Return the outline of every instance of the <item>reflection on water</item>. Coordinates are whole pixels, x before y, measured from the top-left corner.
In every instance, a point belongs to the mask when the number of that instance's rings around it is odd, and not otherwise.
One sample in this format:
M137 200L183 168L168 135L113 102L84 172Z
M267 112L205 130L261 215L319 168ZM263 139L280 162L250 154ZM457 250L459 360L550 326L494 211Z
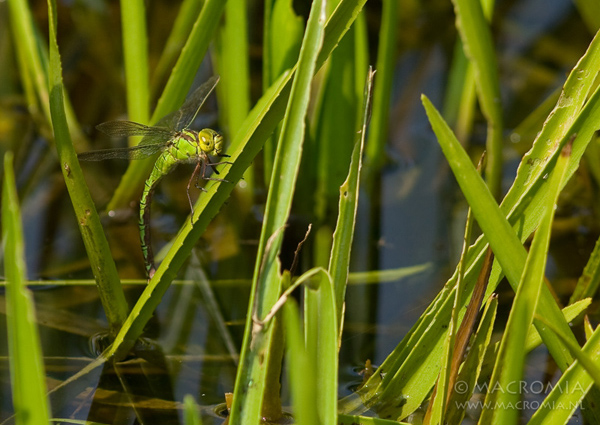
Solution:
M209 299L200 283L188 281L184 283L177 282L169 289L146 330L144 339L136 345L131 356L116 365L105 363L50 395L54 416L116 424L136 423L136 418L144 423L177 424L182 422L182 401L185 394L192 394L202 407L202 414L206 424L219 424L224 420L218 413L223 411L224 394L233 390L238 359L237 353L241 344L245 310L229 311L220 307L233 297L248 299L249 281L217 282L210 287L213 299ZM91 363L99 351L106 347L105 335L106 325L95 287L88 285L69 287L48 287L34 292L49 388L55 388ZM348 395L363 379L356 365L361 363L361 355L357 340L366 347L375 345L376 340L383 338L398 342L406 330L405 326L377 326L373 323L358 323L350 312L343 337L340 382L340 396ZM0 421L6 420L12 413L6 344L1 344L0 349L2 359L0 373ZM141 292L141 285L127 287L126 293L131 303ZM348 290L350 296L365 291L365 285L351 285ZM5 315L0 315L0 329L5 330ZM289 394L284 393L284 405L289 405ZM0 303L4 309L4 298ZM7 339L3 333L0 338Z

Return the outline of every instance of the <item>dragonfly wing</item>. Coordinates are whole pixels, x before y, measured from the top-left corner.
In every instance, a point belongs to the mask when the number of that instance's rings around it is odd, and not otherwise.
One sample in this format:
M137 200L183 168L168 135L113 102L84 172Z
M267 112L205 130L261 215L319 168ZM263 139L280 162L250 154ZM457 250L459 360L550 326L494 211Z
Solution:
M164 144L140 145L133 147L108 149L85 152L78 154L79 161L100 161L110 159L142 159L153 155L167 148L169 143L162 143Z
M145 125L130 121L108 121L100 124L96 126L97 129L106 134L113 137L145 136L157 132L161 132L169 130L158 127L147 126Z
M169 140L174 136L174 132L165 127L157 126L149 126L130 121L110 121L98 125L96 128L106 134L113 137L143 136L143 138L139 145L147 145L162 144Z
M201 108L218 83L220 78L219 76L213 76L191 94L181 108L161 119L157 124L157 126L167 128L173 131L178 131L190 126Z

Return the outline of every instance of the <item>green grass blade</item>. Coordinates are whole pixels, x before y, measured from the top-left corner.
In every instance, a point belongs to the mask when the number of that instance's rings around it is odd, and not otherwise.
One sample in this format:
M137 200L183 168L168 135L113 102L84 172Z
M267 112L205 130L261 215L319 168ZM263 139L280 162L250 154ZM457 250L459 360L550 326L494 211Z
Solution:
M126 89L127 87L128 118L129 120L145 124L148 123L149 113L149 79L148 56L148 41L146 25L146 12L143 0L126 0L121 2L121 23L123 38L123 45Z
M11 15L11 26L14 40L16 44L15 51L18 57L21 68L22 79L25 83L25 88L31 88L33 92L28 92L28 98L30 105L35 104L34 97L38 97L40 106L48 122L50 122L49 97L47 81L47 72L46 68L42 62L42 58L39 52L31 11L26 0L15 0L8 3L9 11Z
M354 51L352 54L355 59L355 69L354 90L356 94L355 97L358 101L364 93L364 83L368 77L368 73L371 68L368 33L366 19L366 13L364 12L358 15L353 25L354 31ZM363 116L361 108L356 108L357 115L356 119L359 123Z
M339 415L338 425L411 425L407 422L401 422L370 417L361 416L355 415Z
M311 361L312 360L304 344L304 337L301 327L300 315L295 300L289 298L284 307L284 318L286 334L287 357L287 371L289 377L291 397L294 410L294 423L301 425L315 425L331 423L320 420L316 407L318 403L317 393L318 389L314 374L315 366ZM257 419L256 423L260 423Z
M481 317L477 332L475 334L473 342L468 351L466 359L463 364L455 382L460 384L455 384L451 387L452 391L448 400L444 417L445 423L452 424L461 424L467 410L463 406L470 400L477 385L483 364L486 358L486 352L493 348L490 344L492 337L496 315L498 302L496 296L492 296L488 300Z
M467 58L464 51L462 40L458 38L455 43L454 51L448 84L444 98L443 115L449 124L454 130L459 140L465 145L471 133L475 112L476 101L477 95L475 87L474 70L473 66ZM494 0L482 1L483 12L487 20L491 22L491 17L493 10Z
M217 52L217 69L222 78L222 83L216 88L220 95L220 121L222 126L227 129L225 139L234 139L247 116L250 109L250 85L249 50L247 32L247 0L228 0L225 11L225 23L220 34ZM238 187L238 200L243 211L249 211L253 202L253 195L255 191L254 176L254 167L250 167L245 174L244 179L245 185Z
M471 101L471 96L464 96L467 91L473 91L473 102L475 98L474 85L474 80L472 80L472 68L464 52L462 42L459 37L455 42L451 65L449 73L448 81L444 95L444 104L442 109L443 115L449 124L455 131L459 140L463 140L462 136L468 133L458 130L459 115L463 112L474 111L474 105ZM466 110L461 103L465 100L469 100L468 108ZM465 123L469 123L473 120L469 119ZM464 128L471 129L468 125ZM471 73L470 77L467 75Z
M598 239L596 243L593 251L585 267L582 275L579 279L570 299L570 303L589 297L594 297L600 285L600 239Z
M575 131L579 136L574 143L567 176L573 174L594 130L593 123L599 119L598 93L594 93L585 108L581 111L597 72L600 56L598 37L596 37L585 54L566 81L563 95L553 113L547 120L533 151L523 159L516 181L501 206L504 215L508 216L510 222L518 231L521 241L525 240L538 225L540 217L540 203L546 196L545 174L550 171L556 149L560 147L561 134L565 136L563 143ZM382 381L376 373L359 396L366 405L377 402L380 413L404 415L416 409L427 394L437 376L446 328L439 324L449 322L452 306L451 298L456 278L456 273L408 334L380 367L386 374ZM467 293L471 292L487 246L487 240L481 237L470 250L465 276ZM571 356L556 338L545 337L547 344L552 345L546 338L552 339L554 343L551 349L561 368L566 368L570 363ZM488 293L494 290L502 275L499 268L495 264L490 279ZM346 413L360 407L353 399L346 399L341 405ZM395 394L412 394L400 409L396 408ZM515 283L522 272L515 270L512 278ZM472 168L472 175L477 174L469 160L467 166ZM558 143L548 144L546 140L558 140ZM522 265L526 254L522 252ZM568 124L571 128L565 128L562 123ZM490 193L482 189L488 198ZM570 113L579 117L577 121Z
M486 170L487 183L495 197L500 196L502 173L502 135L503 125L498 74L498 67L490 28L485 16L480 2L469 0L453 0L457 17L457 26L464 44L465 52L474 67L474 74L480 105L488 123L487 149L488 163Z
M162 51L161 56L151 76L150 88L151 99L154 99L160 87L164 82L181 52L182 49L202 8L203 0L184 0L181 5L171 32Z
M217 28L226 3L221 0L207 0L193 28L164 89L150 120L151 125L169 113L175 110L182 105L184 101L198 69L208 49L209 44ZM144 181L148 176L153 165L152 161L132 161L107 207L107 210L114 210L123 207L138 196Z
M581 115L586 116L593 112L593 103L588 100L600 67L600 33L597 33L585 53L568 76L556 105L544 123L542 130L537 129L537 136L531 149L523 158L519 166L514 183L503 201L501 207L507 217L511 217L511 223L517 222L516 214L522 222L523 234L529 234L536 228L540 213L536 209L536 200L532 201L532 205L526 215L521 211L524 206L522 200L535 195L538 190L539 183L547 173L546 166L554 158L560 146L555 142L559 140L568 139L574 132L581 136L581 127L585 120ZM568 171L569 178L579 166L579 161L587 145L583 143L574 145ZM588 110L585 114L581 111L588 102ZM576 120L581 122L574 127Z
M268 77L265 81L267 87L274 81L287 69L292 68L297 61L301 45L304 28L304 23L301 16L296 15L293 8L292 0L275 0L272 11L272 18L270 24L270 37L265 41L269 44L264 47L269 51L269 61L263 64L268 68L265 74L265 78Z
M54 132L54 136L64 178L79 225L82 236L97 284L101 301L112 332L116 332L121 326L127 316L128 308L112 256L93 202L85 184L85 180L73 147L64 110L64 98L62 78L61 60L56 39L56 12L54 0L48 0L49 14L49 30L50 48L49 79L50 107Z
M263 363L268 363L269 346L272 342L272 327L266 329L261 336L261 345L250 350L250 336L254 314L260 319L264 318L279 296L280 290L279 261L278 256L283 238L280 230L287 221L291 207L300 161L305 130L305 118L310 97L311 82L317 66L316 60L323 42L325 22L325 1L316 0L312 5L301 49L296 73L292 84L290 97L286 110L276 153L272 180L266 203L265 214L257 256L250 305L251 310L247 317L245 335L237 377L230 419L231 423L254 424L259 419L265 390L266 370ZM250 388L246 387L250 381L254 383ZM267 251L267 242L270 247Z
M262 86L263 90L270 86L274 79L270 71L273 62L272 57L272 53L269 45L271 38L271 34L272 32L271 27L273 23L273 7L275 0L265 0L263 3L264 14L263 12L263 27L262 40L263 44L262 46L263 50L262 61L263 66L262 77Z
M552 323L539 315L538 319L552 330L568 347L572 355L576 358L578 363L584 368L593 380L596 386L600 386L600 367L592 357L591 355L582 350L580 346L572 341L565 335Z
M189 394L184 396L184 425L202 425L201 417L198 411L198 406L195 401L193 397Z
M311 285L305 285L305 337L307 353L310 359L312 368L308 369L315 377L317 403L315 406L322 424L337 424L338 365L338 329L334 289L330 274L321 268L319 286Z
M359 390L357 396L349 396L340 401L340 413L355 413L364 412L370 406L376 403L378 414L405 416L418 407L429 393L439 373L440 358L442 354L443 343L448 331L447 324L450 319L454 298L456 275L449 280L444 288L401 342L380 366L377 372L369 380L363 389ZM589 299L563 309L564 320L571 321L589 305ZM527 346L528 351L541 343L541 339L535 328L530 328ZM465 289L466 295L473 291L472 279L468 278L474 271L478 272L479 262L468 268L466 279L472 284ZM400 410L398 406L397 394L411 394ZM488 286L488 296L498 279L498 274L496 270L496 276ZM387 381L379 374L380 370L390 375Z
M225 11L225 24L222 32L221 49L221 62L218 67L219 73L222 78L222 85L216 89L226 93L223 97L225 105L224 113L231 140L237 134L247 116L250 109L250 92L249 53L247 34L247 0L228 0Z
M513 287L517 288L526 258L526 251L495 202L464 151L437 111L427 99L423 97L425 107L435 132L460 186L486 238L490 243L499 262L502 266L502 270ZM540 300L539 309L540 314L560 323L566 334L572 333L548 290L544 286ZM558 364L563 368L570 364L571 358L565 350L563 344L554 337L546 332L542 337ZM581 138L585 143L586 135Z
M484 232L486 236L476 243L478 247L473 252L480 252L488 238L512 287L516 287L517 278L524 264L526 254L514 232L505 233L507 226L502 216L509 210L509 220L516 227L521 239L529 235L538 224L543 210L543 201L548 195L548 187L544 176L552 171L559 151L573 134L577 134L572 150L571 159L568 165L566 181L577 168L582 155L595 131L596 124L600 118L600 93L597 89L575 119L570 118L571 127L566 129L564 125L553 120L556 114L564 114L563 108L573 108L572 103L584 102L580 93L573 93L574 98L560 97L557 112L546 121L544 129L548 128L557 133L553 143L547 143L544 149L547 153L543 160L537 159L537 166L529 168L530 173L522 186L513 185L516 191L522 191L521 197L513 209L503 208L504 212L499 214L486 189L476 177L472 165L439 115L435 119L443 123L438 129L444 128L445 136L438 136L441 144L451 142L453 154L446 152L451 157L460 152L460 165L451 163L453 170L463 189L471 206L482 207L482 201L491 209L483 208L477 216L481 228L489 226ZM586 54L570 75L564 90L567 94L575 86L585 89L595 77L597 69L589 68L590 63L598 57L597 37L592 43ZM547 347L560 368L564 370L571 364L572 357L562 342L534 319L536 326L541 333ZM543 287L538 312L561 326L563 333L567 335L572 334L568 325L560 315L555 302L545 287ZM585 415L599 415L590 403ZM524 163L535 163L526 156L521 164L520 172ZM428 113L437 114L429 102ZM579 82L572 79L573 75L579 76ZM509 193L503 205L508 205ZM511 243L511 248L504 243ZM442 142L443 137L449 138Z
M581 407L581 402L588 392L592 389L594 382L590 375L580 363L577 361L571 365L554 385L552 390L527 424L531 425L554 424L564 424L571 423L572 416L576 409ZM583 352L590 356L597 365L600 360L600 328L597 328L583 348Z
M586 298L576 302L565 307L562 311L566 321L570 323L580 316L585 312L592 302L591 298ZM531 351L542 343L541 338L535 327L530 327L526 340L525 349L527 352Z
M528 330L531 326L543 283L553 220L556 202L563 182L570 154L571 147L569 143L563 150L563 153L558 160L548 184L549 195L546 201L545 212L539 227L535 234L527 259L521 280L519 284L501 344L492 376L490 380L490 387L508 388L515 383L523 380L526 351L524 349ZM519 410L510 408L504 409L491 408L483 410L479 423L486 423L509 424L518 422ZM490 391L485 400L492 406L497 406L499 402L509 406L516 406L523 394L517 391Z
M166 85L150 120L153 123L179 107L184 101L199 67L203 60L216 30L224 10L225 2L214 0L206 0L201 12L196 21Z
M351 272L348 276L348 284L373 284L391 282L423 272L431 269L433 263L424 263L424 264L394 269L380 270L376 270L364 272Z
M354 144L357 138L355 132L360 126L359 121L362 117L360 111L363 90L355 91L357 74L363 75L363 71L358 69L354 54L356 49L355 44L356 31L354 25L346 36L340 43L329 59L321 85L321 95L314 113L315 128L311 133L310 145L307 146L306 157L312 159L303 165L303 179L316 184L304 184L298 196L314 200L306 214L314 216L319 226L317 230L320 235L317 239L324 242L315 244L314 265L326 267L331 251L331 234L334 223L330 212L334 211L339 200L339 188L343 183L348 172ZM364 78L361 77L361 84L364 89ZM365 62L364 70L369 66Z
M285 70L293 68L298 58L304 30L304 22L301 16L295 14L291 0L275 0L272 4L265 2L265 16L263 50L263 88L269 87ZM275 153L278 131L276 130L273 136L266 141L263 150L263 172L265 184L270 181Z
M383 0L382 21L380 30L376 69L377 73L373 97L372 121L370 127L369 139L366 150L365 165L367 184L372 180L373 174L384 164L385 158L384 150L388 139L388 127L390 103L395 63L396 33L399 27L398 22L398 10L400 3L396 0Z
M464 269L472 235L474 221L471 210L469 209L466 220L461 256L456 270L457 279L454 303L450 322L441 360L441 370L432 395L426 415L431 423L443 423L448 399L454 386L458 372L459 366L466 351L467 341L470 338L475 321L480 308L488 281L492 258L492 254L488 252L476 285L477 293L473 294L465 311L465 321L461 324L460 320L462 310L465 300L462 299L465 289ZM478 165L478 171L482 172L481 168L484 158L482 157Z
M47 46L42 44L42 38L34 24L31 11L26 1L16 0L8 3L11 19L11 26L13 38L15 42L14 48L19 64L22 84L26 95L28 106L33 112L40 109L50 129L52 124L49 104L48 81L48 61ZM88 149L88 143L80 128L71 106L67 97L65 101L65 108L68 122L74 141L80 149Z
M362 112L362 120L359 136L353 150L350 167L346 180L339 189L339 212L335 231L333 235L333 244L328 269L334 285L338 330L340 337L343 326L343 316L345 295L348 278L351 250L355 227L360 181L360 173L368 120L373 84L374 71L370 68L365 85Z
M4 267L7 281L6 292L7 326L10 370L13 404L17 425L41 425L49 423L49 408L46 396L46 386L41 347L35 318L35 311L31 295L25 286L26 271L20 208L19 208L13 168L13 155L9 151L4 158L4 177L2 195L2 240L4 255Z

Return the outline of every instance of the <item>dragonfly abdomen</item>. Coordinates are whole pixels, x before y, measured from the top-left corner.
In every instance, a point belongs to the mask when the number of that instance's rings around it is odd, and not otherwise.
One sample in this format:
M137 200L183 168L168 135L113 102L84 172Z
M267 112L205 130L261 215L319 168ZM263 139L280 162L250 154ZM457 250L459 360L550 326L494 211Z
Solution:
M152 172L146 181L140 202L140 208L138 226L139 224L141 246L147 274L150 280L155 272L154 258L151 241L151 235L149 226L152 197L155 189L162 177L169 173L179 162L173 156L171 152L168 150L162 153L155 163Z

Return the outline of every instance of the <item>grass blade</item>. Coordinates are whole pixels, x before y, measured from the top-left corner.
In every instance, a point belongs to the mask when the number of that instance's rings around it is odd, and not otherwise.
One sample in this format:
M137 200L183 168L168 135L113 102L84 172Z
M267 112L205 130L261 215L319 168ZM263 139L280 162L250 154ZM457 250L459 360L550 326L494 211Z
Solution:
M12 35L16 45L14 49L19 63L21 78L29 107L34 111L41 109L49 128L52 124L49 104L48 79L48 56L46 46L41 44L42 37L40 37L38 29L34 26L34 20L28 3L23 0L16 0L8 3L11 20ZM64 99L67 118L75 143L81 148L87 148L88 144L78 124L74 113L68 99Z
M486 170L486 179L491 192L496 198L500 196L502 175L502 134L503 126L498 75L498 67L490 28L483 11L480 1L462 0L453 0L457 17L457 26L464 44L465 52L473 65L475 82L481 107L488 123L487 149L488 163Z
M42 58L39 52L32 15L27 1L23 0L14 0L7 4L11 15L11 24L13 35L16 45L15 51L18 57L19 63L21 67L21 73L25 88L29 88L28 93L28 100L30 105L36 104L34 98L38 97L40 106L48 122L50 122L49 97L47 82L47 71L42 62Z
M591 304L592 300L591 298L586 298L576 302L565 307L562 311L566 321L570 323L574 321L581 316L588 308ZM531 351L542 343L541 338L535 327L530 327L526 341L525 349L527 352Z
M350 259L350 255L356 220L362 160L373 86L374 71L370 69L366 80L364 97L362 109L362 120L359 137L354 147L349 171L346 180L339 189L340 196L338 217L335 231L333 235L333 243L328 270L332 278L335 294L336 309L339 338L343 327L343 316L345 295L348 278Z
M575 361L565 372L554 385L552 390L534 414L528 424L531 425L554 424L569 424L576 409L581 408L581 403L584 398L593 387L594 381L586 370L579 361ZM590 356L596 365L600 360L600 328L597 328L583 348L583 352Z
M582 275L579 279L570 299L570 304L588 297L594 297L600 285L600 239L598 239L596 243L593 251L586 265Z
M48 0L50 52L49 73L50 108L56 145L63 175L78 221L80 229L99 291L102 304L112 332L116 332L121 326L127 316L128 308L114 262L94 204L85 184L85 180L73 147L64 110L64 98L61 61L56 38L56 12L54 0Z
M143 0L128 0L121 2L121 17L126 87L127 91L128 115L129 120L145 124L148 123L149 105L149 80L148 57L148 41L146 25L146 12Z
M330 423L321 421L317 413L316 407L318 403L317 392L318 388L315 379L315 374L310 372L315 370L315 364L311 363L311 358L304 344L304 336L301 330L301 324L300 315L295 300L289 298L284 307L284 319L286 332L287 358L287 369L289 377L291 395L294 408L294 423L301 425L316 425Z
M222 126L226 128L230 140L234 139L244 122L250 109L250 85L249 52L247 29L247 0L228 0L225 11L225 24L220 32L217 54L217 68L222 78L222 83L217 89L221 95L220 112L220 121ZM255 189L254 176L254 168L250 167L244 175L245 186L237 188L240 203L243 210L248 211L252 206Z
M304 211L298 210L300 214L314 215L318 225L313 257L315 265L326 267L331 253L332 229L334 225L333 214L339 201L339 191L348 173L353 148L357 139L355 131L360 128L362 98L366 76L363 72L368 69L368 63L358 63L355 55L357 32L354 24L348 34L340 43L329 59L325 68L320 74L320 91L317 106L312 113L311 137L307 143L306 157L313 159L303 164L302 176L310 182L299 189L299 196L315 199ZM357 78L360 78L360 90L355 90Z
M444 121L427 98L423 96L423 101L428 115L444 152L483 232L492 247L504 273L513 287L517 288L526 258L526 251L501 211L497 206L466 154ZM550 318L560 324L566 334L572 333L569 327L548 290L544 286L540 301L540 314ZM542 335L556 361L564 368L570 364L571 359L561 342L547 332ZM536 326L540 332L540 326Z
M162 51L161 56L152 74L150 86L151 98L154 99L157 94L157 92L164 82L181 52L183 47L202 8L203 0L184 0L181 5L176 19L171 32Z
M232 140L235 137L247 116L250 109L250 92L249 51L247 35L247 0L228 0L225 11L225 25L222 32L222 39L220 43L220 55L221 61L218 65L219 73L222 77L224 83L216 89L226 94L223 96L225 108L221 108Z
M563 182L572 146L568 143L563 150L550 179L548 188L549 194L546 203L546 211L533 240L516 294L501 344L492 376L490 380L490 388L508 388L516 382L522 381L523 377L526 353L523 349L527 336L527 331L531 325L538 302L543 284L547 257L556 202ZM484 409L480 418L480 423L489 423L508 424L517 422L519 411L513 408L501 409ZM492 406L497 406L500 402L507 406L516 406L520 400L521 394L517 391L489 391L485 402Z
M262 320L276 302L281 290L279 271L280 265L278 257L283 237L279 230L287 221L293 197L301 155L305 129L305 118L309 102L311 82L317 66L317 58L323 42L325 19L325 1L316 0L312 6L301 49L296 73L292 84L290 98L286 110L276 154L272 180L266 203L265 215L259 245L250 302L250 311L247 317L244 340L234 394L234 399L230 419L231 424L254 424L259 420L264 396L266 376L264 371L268 370L270 347L272 342L273 326L269 327L262 333L259 346L250 349L251 342L251 332L254 315ZM248 388L249 381L254 384Z
M270 86L287 69L293 68L298 58L304 30L304 23L303 18L295 14L291 0L276 0L265 2L265 19L263 37L263 89ZM263 155L264 180L266 184L270 181L276 146L275 145L279 131L275 130L273 137L269 138L264 144Z
M46 385L42 354L35 316L35 311L31 295L25 286L26 274L21 217L17 196L13 166L13 155L9 151L4 158L4 177L2 195L2 241L4 253L4 265L6 276L7 330L13 402L17 425L41 425L49 423L49 408L46 396Z
M198 411L198 407L192 395L188 394L184 396L184 425L202 425L202 420L200 415Z
M398 8L400 4L397 0L383 0L382 21L379 36L380 40L378 50L376 67L377 71L377 83L374 88L372 122L366 151L365 164L367 184L369 185L375 172L384 164L385 156L384 151L388 138L388 127L390 103L392 91L392 83L394 68L396 33L398 29Z
M339 420L338 425L411 425L407 422L401 422L370 417L361 416L355 415L339 415Z
M579 364L583 367L593 380L596 385L600 387L600 367L592 356L586 352L582 350L578 344L572 342L567 336L562 334L553 323L538 315L538 319L551 329L567 346Z
M477 387L477 383L485 360L487 352L493 349L493 344L490 344L492 337L496 316L498 301L496 296L491 296L483 311L479 326L461 369L455 382L460 382L463 387L458 387L454 385L449 386L451 393L446 405L446 411L444 417L445 423L454 424L461 424L467 410L463 407L468 403Z
M306 348L312 368L308 369L315 377L317 402L313 408L318 412L322 424L337 424L337 417L338 359L338 330L334 290L331 277L325 270L321 269L318 286L311 284L305 286L305 334Z
M518 232L520 240L524 241L539 224L541 203L547 194L544 175L550 171L555 162L555 152L573 133L577 133L566 175L571 176L576 169L594 130L594 123L600 120L600 94L596 91L585 105L586 99L600 64L600 43L597 35L584 56L570 75L553 114L548 118L532 152L525 157L520 166L516 181L502 204L500 217L507 216L510 223ZM443 342L447 329L439 324L449 322L452 306L452 296L456 279L456 273L402 341L379 368L387 373L382 379L375 373L364 390L360 392L360 398L368 407L377 402L378 412L383 415L397 415L403 417L416 409L429 392L439 371L439 358L442 354ZM471 247L467 262L465 278L467 295L473 290L476 274L480 267L488 241L482 237ZM546 333L544 340L562 369L567 369L572 358L558 339ZM499 267L493 266L488 293L494 290L502 275ZM351 412L363 408L350 398L340 404L344 412ZM468 157L464 163L470 174L469 181L481 181ZM395 394L412 394L399 409ZM512 271L510 282L516 285L523 267ZM491 199L490 195L481 182L481 190L486 198ZM524 264L526 254L521 246L522 259L519 264ZM497 237L502 235L498 227L492 226ZM504 262L505 267L511 268L515 265ZM549 308L557 308L553 300ZM557 140L549 145L546 140ZM577 114L577 120L569 114ZM542 295L541 304L547 296ZM556 316L551 320L559 322ZM454 138L448 128L448 133Z

